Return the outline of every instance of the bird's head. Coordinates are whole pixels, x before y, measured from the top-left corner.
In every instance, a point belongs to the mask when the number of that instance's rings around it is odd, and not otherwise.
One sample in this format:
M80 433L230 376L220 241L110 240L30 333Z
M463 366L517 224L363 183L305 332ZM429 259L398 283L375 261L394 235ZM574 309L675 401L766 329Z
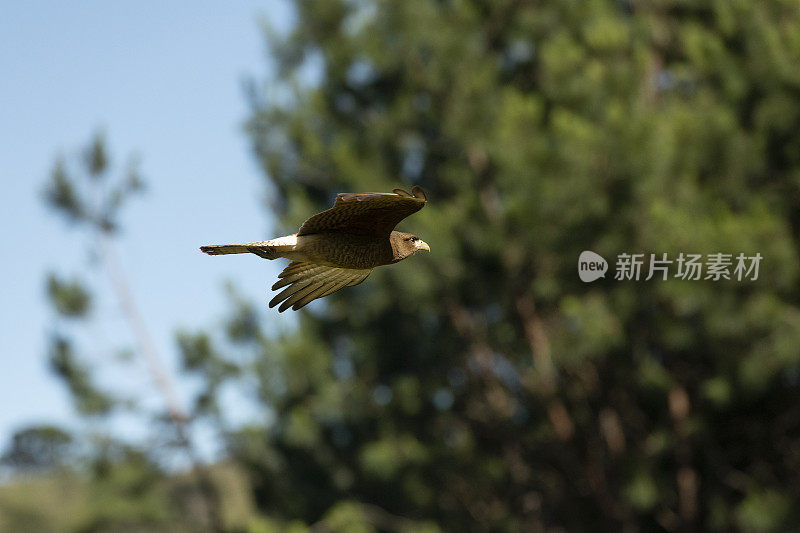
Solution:
M404 259L405 258L420 250L430 251L429 245L417 236L413 234L394 231L391 236L391 240L394 253L396 260Z

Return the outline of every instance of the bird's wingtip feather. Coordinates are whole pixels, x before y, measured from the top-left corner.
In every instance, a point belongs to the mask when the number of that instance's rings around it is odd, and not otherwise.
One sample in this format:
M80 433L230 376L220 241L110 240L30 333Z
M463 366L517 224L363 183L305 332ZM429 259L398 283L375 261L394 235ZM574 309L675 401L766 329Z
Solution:
M420 186L415 185L411 188L411 193L399 188L392 189L394 193L402 197L419 199L420 200L427 201L426 195L424 191Z

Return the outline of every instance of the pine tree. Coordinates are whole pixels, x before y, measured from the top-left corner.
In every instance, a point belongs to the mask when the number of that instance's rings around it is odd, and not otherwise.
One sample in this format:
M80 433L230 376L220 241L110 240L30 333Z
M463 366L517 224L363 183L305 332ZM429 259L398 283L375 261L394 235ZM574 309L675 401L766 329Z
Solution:
M258 503L266 512L314 522L348 500L375 506L392 515L433 520L444 530L620 529L625 525L651 529L770 530L797 527L798 409L798 280L800 101L800 8L788 2L420 2L297 2L298 22L289 36L273 38L273 52L286 83L255 94L249 129L287 232L342 191L384 190L415 183L428 190L429 206L402 224L429 242L434 253L376 271L366 283L335 295L301 316L297 333L256 340L261 349L260 393L278 416L271 431L245 430L232 441L234 453L250 467ZM615 281L611 276L587 286L576 277L576 261L582 250L593 250L613 262L617 254L760 253L764 258L758 281Z

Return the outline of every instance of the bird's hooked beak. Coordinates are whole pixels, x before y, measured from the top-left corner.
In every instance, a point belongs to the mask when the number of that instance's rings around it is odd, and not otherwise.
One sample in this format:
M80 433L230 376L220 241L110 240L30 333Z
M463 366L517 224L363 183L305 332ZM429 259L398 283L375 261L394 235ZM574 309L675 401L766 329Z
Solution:
M430 246L425 242L421 240L420 240L417 245L419 250L424 250L430 252Z

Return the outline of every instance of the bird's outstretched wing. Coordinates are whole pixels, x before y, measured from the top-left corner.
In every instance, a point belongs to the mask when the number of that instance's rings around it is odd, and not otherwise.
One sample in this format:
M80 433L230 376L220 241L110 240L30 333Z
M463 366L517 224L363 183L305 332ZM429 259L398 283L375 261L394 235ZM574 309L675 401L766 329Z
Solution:
M411 193L395 188L393 193L339 193L333 207L306 220L298 231L298 236L326 232L340 232L361 235L387 236L401 220L421 209L426 204L426 195L420 187L414 186Z
M308 262L295 261L289 264L279 275L280 280L271 287L275 290L286 287L269 302L270 309L282 301L278 312L282 312L290 307L294 310L298 310L317 298L321 298L347 286L357 285L367 278L372 269L352 269L326 266Z

